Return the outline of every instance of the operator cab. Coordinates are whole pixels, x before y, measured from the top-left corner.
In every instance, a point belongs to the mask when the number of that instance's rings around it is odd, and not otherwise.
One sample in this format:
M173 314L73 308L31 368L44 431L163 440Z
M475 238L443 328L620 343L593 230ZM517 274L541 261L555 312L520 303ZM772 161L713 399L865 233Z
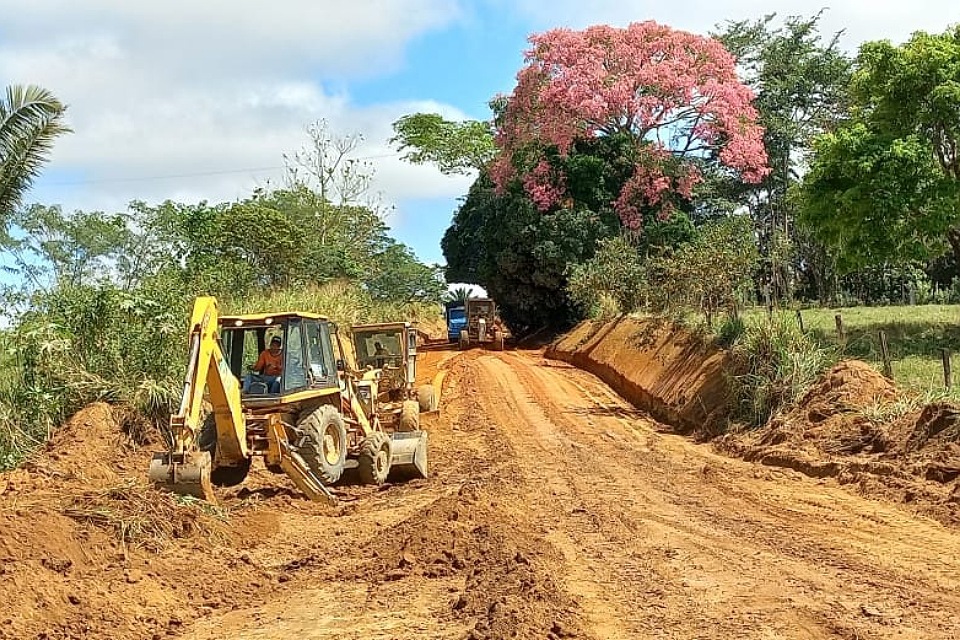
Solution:
M337 360L334 354L331 334L336 330L325 317L303 314L274 314L270 315L223 317L220 321L220 338L222 350L232 373L242 384L244 398L275 397L312 389L338 386ZM269 376L251 370L259 357L276 337L281 340L280 359L282 369L279 376Z
M361 370L377 370L378 390L379 394L388 396L390 400L399 399L416 378L417 330L406 322L357 325L353 325L351 329L356 365Z
M353 339L356 351L356 358L357 366L361 369L369 367L379 369L391 367L398 368L403 365L404 357L403 341L405 337L404 325L399 325L395 327L353 330Z

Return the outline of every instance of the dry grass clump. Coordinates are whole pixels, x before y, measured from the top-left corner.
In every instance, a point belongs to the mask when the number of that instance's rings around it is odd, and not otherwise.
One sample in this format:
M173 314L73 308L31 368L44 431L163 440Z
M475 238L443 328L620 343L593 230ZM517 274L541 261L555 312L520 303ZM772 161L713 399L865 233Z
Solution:
M159 552L174 540L196 537L218 540L225 536L224 526L225 512L214 505L189 497L177 496L134 482L129 482L122 485L101 490L89 491L70 497L61 509L65 515L76 520L113 531L125 550L128 545Z

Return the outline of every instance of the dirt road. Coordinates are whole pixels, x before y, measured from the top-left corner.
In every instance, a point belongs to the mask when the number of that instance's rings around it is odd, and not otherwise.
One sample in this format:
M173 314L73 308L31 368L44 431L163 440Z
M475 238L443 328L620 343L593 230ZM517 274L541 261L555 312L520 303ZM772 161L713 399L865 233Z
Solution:
M242 558L278 578L263 604L222 613L214 611L183 631L187 638L565 638L960 638L960 532L914 517L895 505L859 498L833 484L717 456L707 448L666 433L590 375L531 352L470 352L450 359L442 415L430 422L434 476L427 482L354 492L355 500L335 513L299 510L293 497L279 509L267 499L258 514L271 520Z

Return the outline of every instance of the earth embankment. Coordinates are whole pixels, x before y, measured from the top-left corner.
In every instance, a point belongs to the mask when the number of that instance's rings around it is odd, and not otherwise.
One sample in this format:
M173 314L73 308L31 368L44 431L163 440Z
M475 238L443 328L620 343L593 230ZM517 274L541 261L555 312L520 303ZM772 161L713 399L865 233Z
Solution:
M800 398L777 411L767 423L753 430L730 422L732 360L730 353L673 322L655 318L621 318L607 322L585 321L547 347L547 357L569 362L598 376L634 404L680 432L711 439L717 450L768 466L786 467L816 478L831 478L866 495L893 500L945 523L960 522L960 407L942 402L911 410L908 396L867 363L845 359L823 374Z
M671 322L653 318L642 319L622 317L609 322L585 321L550 345L546 351L547 357L569 362L598 376L630 402L681 432L709 432L725 424L729 408L729 384L724 372L729 362L729 354Z

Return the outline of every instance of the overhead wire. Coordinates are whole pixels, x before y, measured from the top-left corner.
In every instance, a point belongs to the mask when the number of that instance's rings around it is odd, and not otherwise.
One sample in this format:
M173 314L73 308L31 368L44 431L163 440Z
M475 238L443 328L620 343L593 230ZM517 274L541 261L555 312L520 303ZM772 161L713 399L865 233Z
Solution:
M244 168L162 175L131 177L58 181L43 183L43 187L76 186L99 184L140 182L212 176L271 171L276 171L286 169L287 165L265 167ZM392 157L399 157L401 153L389 153L358 157L348 157L347 160L368 160Z

